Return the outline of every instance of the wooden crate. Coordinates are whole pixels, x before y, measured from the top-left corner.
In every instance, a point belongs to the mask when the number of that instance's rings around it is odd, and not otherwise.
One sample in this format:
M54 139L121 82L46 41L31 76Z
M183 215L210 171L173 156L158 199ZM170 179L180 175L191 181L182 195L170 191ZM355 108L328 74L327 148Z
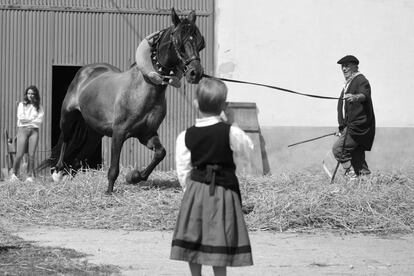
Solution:
M258 121L257 112L257 107L255 103L245 102L229 102L225 111L226 116L229 123L235 124L243 130L245 131L248 136L252 139L254 146L254 150L253 159L251 163L253 165L251 167L247 167L241 168L240 172L241 171L246 174L255 175L264 175L263 158L265 156L264 151L264 147Z

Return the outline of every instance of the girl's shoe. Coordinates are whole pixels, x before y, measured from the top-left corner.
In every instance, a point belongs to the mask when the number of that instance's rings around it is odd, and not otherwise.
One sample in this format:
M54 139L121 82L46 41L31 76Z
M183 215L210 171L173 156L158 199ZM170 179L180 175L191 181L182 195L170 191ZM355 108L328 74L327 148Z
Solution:
M34 179L31 177L27 177L25 181L26 182L31 182L29 183L34 182Z
M244 214L248 214L252 212L254 208L254 204L250 203L246 204L242 206L242 211Z

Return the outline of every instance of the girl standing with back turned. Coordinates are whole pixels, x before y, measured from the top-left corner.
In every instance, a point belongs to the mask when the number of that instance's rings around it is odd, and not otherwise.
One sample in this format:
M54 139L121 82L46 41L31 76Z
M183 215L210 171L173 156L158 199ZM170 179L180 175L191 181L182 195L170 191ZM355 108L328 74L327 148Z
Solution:
M225 107L227 88L222 81L214 79L202 79L196 90L195 108L199 110L200 118L196 120L196 124L178 135L176 146L176 161L178 178L184 190L184 194L173 237L171 254L170 259L188 261L192 276L201 275L202 264L212 266L215 275L226 275L226 266L247 266L253 264L250 242L241 206L241 198L238 180L235 172L238 159L248 160L254 145L249 137L239 128L222 122L220 115Z

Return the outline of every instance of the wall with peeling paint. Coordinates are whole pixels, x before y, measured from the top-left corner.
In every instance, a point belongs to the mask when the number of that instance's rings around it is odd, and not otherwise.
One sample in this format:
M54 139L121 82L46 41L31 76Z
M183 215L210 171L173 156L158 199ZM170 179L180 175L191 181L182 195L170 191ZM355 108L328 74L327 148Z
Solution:
M265 1L228 0L215 2L215 72L217 76L273 85L306 93L338 97L343 84L343 76L336 61L347 54L353 54L360 59L360 70L371 82L373 99L378 126L414 127L413 93L414 81L414 2L406 0L385 1L371 0L348 1L344 0L314 0L310 1L296 0ZM259 121L261 126L336 126L336 101L308 98L260 87L229 83L229 101L255 102L259 109Z
M267 84L307 93L338 97L344 81L340 67L336 62L345 55L352 54L360 59L360 71L370 80L378 128L373 150L367 154L367 160L372 170L391 171L398 169L414 169L414 92L414 1L404 0L385 1L381 0L361 0L357 1L341 0L287 0L267 1L228 0L215 2L215 75L221 77ZM326 134L336 130L336 100L324 100L304 97L266 88L241 84L227 83L229 90L229 101L242 102L255 102L258 108L258 117L261 130L264 173L283 173L287 171L322 170L321 164L336 138L330 137L289 148L289 144Z

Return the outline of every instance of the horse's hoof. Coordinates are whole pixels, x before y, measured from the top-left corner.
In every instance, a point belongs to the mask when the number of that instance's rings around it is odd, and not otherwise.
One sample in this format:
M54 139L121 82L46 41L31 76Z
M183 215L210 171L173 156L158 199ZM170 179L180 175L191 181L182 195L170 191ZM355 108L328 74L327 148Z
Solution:
M126 175L126 180L128 184L136 184L142 180L142 178L140 172L138 170L134 170L130 172Z
M62 181L63 179L63 175L62 171L57 172L56 170L55 170L52 175L52 178L54 182L58 182L57 183Z
M57 183L67 181L72 179L72 176L69 174L64 174L63 171L57 171L55 170L52 174L52 180Z
M113 190L107 190L105 193L105 195L109 196L113 195Z

